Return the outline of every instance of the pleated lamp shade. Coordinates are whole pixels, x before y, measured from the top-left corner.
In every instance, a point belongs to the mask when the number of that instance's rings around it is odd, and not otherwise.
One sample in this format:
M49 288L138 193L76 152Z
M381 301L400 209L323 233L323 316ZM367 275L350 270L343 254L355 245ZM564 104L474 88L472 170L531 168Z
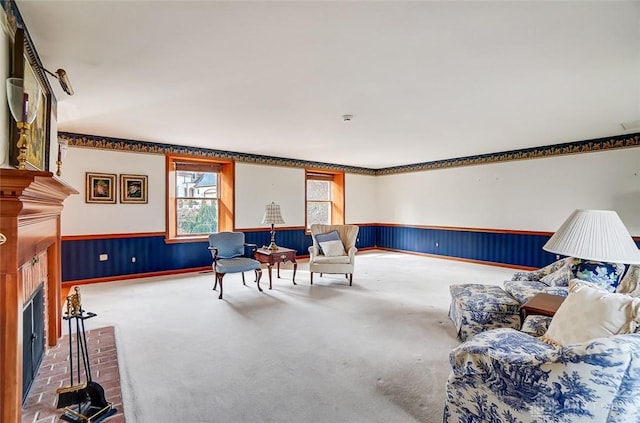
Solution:
M542 248L549 252L582 259L613 263L640 264L640 251L626 228L616 212L608 210L575 210Z
M273 202L265 206L265 212L263 217L262 224L284 224L285 222L281 214L280 207L279 205Z

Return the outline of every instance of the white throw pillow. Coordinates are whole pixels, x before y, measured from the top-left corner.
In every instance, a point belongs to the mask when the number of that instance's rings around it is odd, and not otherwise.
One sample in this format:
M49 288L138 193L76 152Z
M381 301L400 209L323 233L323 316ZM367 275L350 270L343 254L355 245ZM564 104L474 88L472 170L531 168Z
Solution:
M322 251L325 256L342 256L346 255L343 244L340 240L332 240L330 241L320 242L320 244Z
M639 325L640 299L623 294L611 293L585 282L573 278L569 283L569 293L567 297L557 310L543 338L553 344L566 345L586 342L597 338L620 334L633 333Z

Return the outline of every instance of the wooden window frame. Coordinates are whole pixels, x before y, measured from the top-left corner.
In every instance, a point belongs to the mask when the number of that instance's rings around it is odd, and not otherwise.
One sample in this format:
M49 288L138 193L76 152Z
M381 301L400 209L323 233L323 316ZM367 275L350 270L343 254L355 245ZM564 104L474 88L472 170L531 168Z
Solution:
M305 169L305 228L306 232L309 232L307 217L308 204L307 189L307 180L319 180L330 181L331 193L330 191L331 211L331 220L330 224L345 224L345 176L344 172L319 169Z
M177 234L176 200L175 177L177 163L187 163L196 167L201 164L203 170L208 169L217 169L219 174L218 187L218 231L234 231L234 210L235 162L231 160L205 158L181 155L166 154L165 158L166 170L166 229L165 242L169 243L182 242L199 242L208 239L208 235L183 236Z

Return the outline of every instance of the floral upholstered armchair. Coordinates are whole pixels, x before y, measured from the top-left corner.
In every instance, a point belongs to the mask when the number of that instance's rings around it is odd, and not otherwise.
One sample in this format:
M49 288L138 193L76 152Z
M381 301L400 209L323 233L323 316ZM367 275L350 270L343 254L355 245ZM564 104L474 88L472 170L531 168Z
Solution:
M503 283L504 289L522 305L538 293L543 293L566 296L569 272L568 271L573 258L568 257L550 264L540 269L532 271L521 271L514 273L511 280Z
M640 345L640 334L618 335L558 348L530 335L508 328L482 332L450 352L451 373L447 383L444 423L480 422L495 423L595 422L604 423L640 421Z
M619 263L602 263L566 257L540 269L532 271L522 271L514 273L511 280L503 283L504 290L521 304L525 303L534 296L539 293L567 296L569 279L576 278L585 280L593 283L612 292L627 292L621 281L626 269L626 265Z
M556 313L543 336L537 337L509 328L501 328L479 333L453 350L449 357L452 370L447 382L444 423L482 422L495 423L595 422L604 423L640 422L640 348L640 298L624 294L612 293L582 281L574 279L569 282L568 295Z

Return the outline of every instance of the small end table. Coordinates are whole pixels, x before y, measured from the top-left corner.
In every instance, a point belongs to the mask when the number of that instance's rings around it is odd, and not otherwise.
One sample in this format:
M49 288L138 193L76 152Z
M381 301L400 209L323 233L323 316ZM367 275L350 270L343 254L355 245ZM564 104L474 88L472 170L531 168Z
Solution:
M565 299L564 296L542 293L538 293L521 306L521 314L522 322L529 314L535 314L553 317L559 307Z
M268 267L269 283L269 289L272 289L272 268L275 262L277 265L277 277L280 278L280 264L289 261L293 263L293 276L292 280L294 285L297 285L295 281L295 276L297 268L296 255L296 250L279 246L277 250L270 250L266 248L260 248L255 251L255 259L262 263L266 263Z

